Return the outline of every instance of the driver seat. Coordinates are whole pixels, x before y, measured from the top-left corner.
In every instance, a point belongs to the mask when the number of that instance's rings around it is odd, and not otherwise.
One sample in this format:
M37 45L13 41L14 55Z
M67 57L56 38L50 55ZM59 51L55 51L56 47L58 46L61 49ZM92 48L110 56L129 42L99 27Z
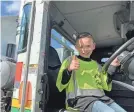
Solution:
M48 64L48 72L47 76L48 75L49 91L49 99L47 103L47 112L59 112L60 109L60 111L61 112L63 112L65 111L64 110L64 109L61 108L65 108L65 91L61 92L59 92L57 87L56 86L56 82L59 70L61 66L61 63L57 52L54 48L50 46L49 49ZM63 110L63 111L62 111L61 110Z

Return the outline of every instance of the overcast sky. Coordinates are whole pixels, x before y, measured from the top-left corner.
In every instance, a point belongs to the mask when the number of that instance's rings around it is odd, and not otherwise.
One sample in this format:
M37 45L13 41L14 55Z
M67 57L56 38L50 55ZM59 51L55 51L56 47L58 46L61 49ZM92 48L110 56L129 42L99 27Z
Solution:
M1 4L1 16L8 16L15 15L19 15L20 5L21 1L20 3L20 0L11 0L7 1L3 0L1 2L0 0Z

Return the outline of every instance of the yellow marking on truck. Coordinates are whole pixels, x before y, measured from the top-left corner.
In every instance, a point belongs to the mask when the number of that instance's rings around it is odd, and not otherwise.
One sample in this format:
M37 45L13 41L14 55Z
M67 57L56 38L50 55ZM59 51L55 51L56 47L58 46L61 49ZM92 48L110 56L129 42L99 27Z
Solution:
M30 64L29 67L33 68L37 68L38 66L38 64ZM22 65L25 67L25 64Z
M19 104L19 100L14 98L12 98L12 105L11 106L13 107L20 108L21 105ZM25 105L25 109L31 109L31 105L32 101L28 101L26 107Z

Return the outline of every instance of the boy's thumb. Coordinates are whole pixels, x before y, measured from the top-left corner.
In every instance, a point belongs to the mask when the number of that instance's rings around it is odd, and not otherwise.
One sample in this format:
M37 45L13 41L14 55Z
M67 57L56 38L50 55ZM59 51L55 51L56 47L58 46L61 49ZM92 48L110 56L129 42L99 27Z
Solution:
M77 60L77 58L74 54L73 59L73 60Z

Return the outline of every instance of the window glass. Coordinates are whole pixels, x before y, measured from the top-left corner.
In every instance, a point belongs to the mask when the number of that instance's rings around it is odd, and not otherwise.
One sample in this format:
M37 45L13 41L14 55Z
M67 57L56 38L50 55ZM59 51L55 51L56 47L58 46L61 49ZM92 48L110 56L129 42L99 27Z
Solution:
M23 9L23 13L20 27L20 32L19 45L18 51L19 49L19 51L26 50L28 37L29 26L30 16L31 8L31 4L26 4L28 5L25 5Z
M66 39L59 33L55 30L53 29L52 28L51 35L51 46L55 49L56 49L57 52L59 56L61 62L64 62L62 61L68 57L68 56L73 55L74 51L75 50L71 47L73 46L75 46Z
M106 58L107 57L101 59L102 64L103 63L107 62L109 58L108 57Z

